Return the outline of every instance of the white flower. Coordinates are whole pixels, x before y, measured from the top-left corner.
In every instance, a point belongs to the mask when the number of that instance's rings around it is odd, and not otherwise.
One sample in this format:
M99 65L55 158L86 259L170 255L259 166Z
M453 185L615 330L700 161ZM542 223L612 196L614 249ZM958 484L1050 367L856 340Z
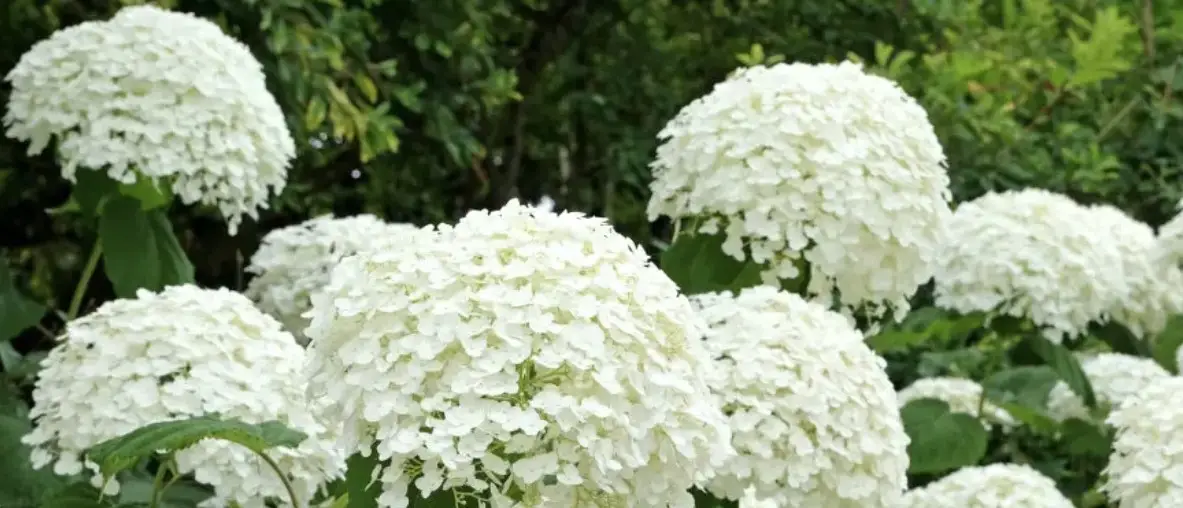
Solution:
M310 436L296 448L277 448L267 451L289 476L306 504L319 486L343 473L345 454L335 449L336 432L316 422L304 396L301 372L305 351L270 317L255 309L248 298L225 289L207 290L191 286L172 286L156 294L141 289L136 298L110 301L91 314L70 322L62 339L44 361L33 392L34 429L21 440L33 447L32 462L36 469L52 463L55 474L72 475L91 469L96 486L101 485L97 465L82 458L84 449L151 423L212 414L254 423L277 420ZM216 494L202 506L218 507L233 501L246 508L262 508L267 497L286 502L287 494L277 475L250 450L229 442L208 440L175 454L180 471L214 487ZM118 483L112 482L109 493L118 492Z
M337 218L327 215L314 218L299 224L274 230L264 236L246 271L255 275L244 293L257 303L260 309L277 318L304 345L308 341L303 333L309 322L303 315L311 308L311 294L327 285L331 269L343 258L366 248L398 248L399 242L418 232L415 227L403 224L389 224L372 215L365 214L351 217Z
M935 278L934 294L937 305L964 313L998 310L1008 315L1027 318L1042 328L1049 341L1061 342L1065 336L1074 337L1084 333L1090 323L1102 321L1119 300L1130 294L1130 283L1125 277L1121 252L1105 230L1097 228L1093 214L1067 197L1044 190L1031 188L1022 190L988 194L958 206L948 227L949 235Z
M501 211L471 211L454 226L439 226L436 234L415 235L403 248L364 252L339 263L327 288L313 296L309 368L310 390L332 402L328 414L345 424L345 449L376 452L390 464L379 476L383 489L379 505L405 507L410 482L422 492L465 486L488 492L501 507L509 494L531 506L572 507L610 501L638 507L692 506L688 489L734 453L725 418L713 402L705 382L711 366L701 343L702 329L689 302L636 244L615 232L604 220L575 213L556 214L510 201Z
M787 506L839 508L894 505L906 487L908 437L904 431L893 387L884 369L886 362L867 347L862 336L843 316L791 293L764 286L743 290L737 297L728 292L697 295L691 298L709 326L706 343L708 351L716 360L717 375L710 383L731 423L732 442L740 455L721 468L708 487L716 496L739 500L750 485L757 496Z
M984 466L962 468L936 481L909 491L901 508L1074 508L1073 503L1058 490L1053 480L1026 465L998 463Z
M219 207L233 235L243 215L255 217L259 208L266 208L269 195L279 193L285 185L287 169L296 147L287 128L284 115L266 87L262 66L245 46L224 34L216 24L189 14L165 11L149 5L123 8L109 21L84 22L58 31L26 52L6 77L13 87L4 119L9 137L30 142L29 154L37 154L55 140L64 178L74 183L78 169L102 171L116 181L131 184L141 175L176 194L186 204L198 202Z
M1177 266L1183 262L1183 212L1180 212L1158 230L1156 245L1156 260L1167 265ZM1183 209L1183 199L1178 203L1177 208Z
M993 404L983 401L983 387L978 383L969 379L950 377L933 377L919 379L897 393L897 398L900 409L912 401L920 399L938 399L948 404L951 412L967 414L976 418L983 418L979 411L979 406L984 414L983 426L988 430L996 423L1006 428L1015 426L1017 423L1007 411Z
M1103 489L1111 500L1116 501L1119 508L1172 507L1183 506L1183 449L1180 445L1183 441L1183 377L1168 377L1147 385L1111 412L1106 422L1117 430L1107 468L1104 473L1107 479Z
M908 298L932 276L943 223L950 214L945 156L924 110L892 81L863 72L859 64L847 62L839 64L782 64L741 69L707 95L684 107L659 135L662 141L652 166L654 178L648 212L651 221L660 216L701 219L696 232L725 234L724 252L737 259L769 264L764 280L809 276L808 293L827 302L836 288L841 306L879 312L891 307L901 316L908 308ZM799 274L796 264L808 260L809 274Z
M1160 381L1170 376L1168 372L1151 359L1116 353L1100 353L1082 357L1080 361L1083 372L1091 384L1101 412L1106 413L1143 390L1149 385ZM1091 419L1090 412L1083 400L1061 381L1049 393L1047 405L1049 415L1059 420L1065 420L1069 418Z
M752 488L748 488L745 492L743 497L739 501L739 508L781 508L780 504L774 500L760 499L756 494L756 489Z
M1106 233L1107 238L1114 244L1121 254L1123 261L1121 268L1130 286L1130 294L1118 300L1110 311L1113 320L1123 325L1139 338L1152 337L1163 331L1170 317L1183 312L1183 272L1178 265L1161 263L1156 250L1156 237L1151 227L1132 218L1122 211L1109 205L1095 205L1088 208L1090 215L1089 227Z

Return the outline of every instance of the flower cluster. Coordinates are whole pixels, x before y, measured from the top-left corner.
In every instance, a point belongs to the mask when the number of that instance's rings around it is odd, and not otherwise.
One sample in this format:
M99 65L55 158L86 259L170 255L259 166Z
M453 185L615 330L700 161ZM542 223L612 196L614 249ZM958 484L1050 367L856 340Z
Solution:
M246 46L225 35L215 23L189 14L165 11L151 6L124 7L109 21L84 22L58 31L26 52L6 77L13 87L4 119L9 137L30 142L29 153L39 153L54 140L64 177L74 183L78 171L105 171L110 178L129 185L144 177L161 188L169 189L184 202L216 205L228 221L232 234L244 215L254 217L260 208L266 208L269 196L284 189L288 164L295 155L295 145L278 104L267 89L262 67Z
M1183 478L1178 473L1183 466L1183 449L1178 444L1183 441L1183 377L1167 377L1145 386L1112 411L1106 422L1117 430L1105 475L1107 479L1103 487L1108 496L1122 508L1183 506Z
M707 324L706 346L717 367L711 386L730 421L734 445L739 455L720 469L708 487L716 496L739 500L749 486L755 487L755 495L783 506L821 506L834 508L894 505L906 487L908 437L904 431L891 382L884 369L886 363L865 345L862 335L840 315L796 295L765 286L746 289L736 295L727 292L696 295L692 299Z
M1067 197L1044 190L1029 189L988 194L958 206L949 223L947 244L942 250L935 279L934 295L937 305L964 313L997 310L1008 315L1029 319L1043 330L1048 339L1055 342L1084 333L1090 323L1102 321L1120 299L1130 294L1130 284L1124 275L1122 253L1107 231L1097 229L1093 223L1095 214Z
M225 289L206 290L191 286L172 286L159 293L141 291L136 298L110 301L91 314L69 323L65 335L44 361L33 392L34 406L30 414L36 426L21 441L33 447L32 462L37 469L52 462L55 474L74 475L91 469L95 486L102 485L97 465L82 457L86 448L152 423L212 414L254 423L276 420L311 436L294 449L281 447L268 452L288 472L297 491L307 500L322 484L342 474L346 455L336 449L337 429L324 427L316 421L303 392L301 369L305 359L304 350L270 317L256 309L246 297ZM286 499L285 489L273 471L249 450L228 442L207 440L175 454L178 468L215 489L215 496L202 506L225 506L232 501L246 508L262 508L268 498ZM120 485L112 479L107 493L116 493Z
M963 468L934 482L908 492L901 508L1074 508L1073 503L1058 490L1054 481L1028 466L1015 464L993 464L985 466Z
M1100 353L1083 357L1080 362L1083 371L1092 386L1101 413L1107 412L1144 390L1148 385L1157 383L1171 375L1152 359L1116 353ZM1072 391L1062 380L1055 385L1048 395L1047 407L1049 415L1058 420L1064 420L1069 418L1090 419L1091 413L1084 403L1083 399Z
M1183 211L1159 228L1156 244L1156 260L1163 264L1178 267L1183 261ZM1178 203L1178 208L1183 210L1183 200Z
M898 403L901 408L911 401L921 399L935 399L947 403L951 412L964 413L980 419L985 428L990 429L995 424L999 424L1006 428L1013 427L1017 423L1007 411L983 400L983 389L981 385L969 379L950 377L932 377L917 380L897 394Z
M764 279L809 277L808 294L828 301L836 289L842 307L907 312L909 297L932 276L950 200L944 154L925 111L893 82L864 72L859 64L847 62L839 64L781 64L743 69L715 87L713 91L683 108L658 136L663 139L652 167L654 178L648 212L651 221L660 216L699 220L691 233L725 234L724 251L733 258L769 264ZM808 273L799 273L799 264L808 262Z
M455 225L424 230L400 249L368 251L341 261L325 290L313 296L309 369L310 390L332 402L327 410L345 425L345 449L376 453L390 464L376 475L383 487L379 505L405 507L411 481L422 494L444 489L487 492L498 506L509 506L508 495L528 505L568 506L625 502L631 506L692 506L688 489L733 454L728 427L706 384L711 365L702 347L702 329L689 302L636 244L615 232L604 220L575 213L556 214L512 201L499 211L471 211Z
M387 223L372 215L365 214L357 216L338 218L326 215L314 218L299 224L274 230L264 236L246 271L255 275L244 292L264 311L275 317L303 344L308 343L303 333L309 322L303 315L311 308L311 294L327 285L331 269L343 258L368 248L398 248L398 243L419 231L410 225Z
M1183 312L1183 291L1178 291L1183 285L1183 269L1174 264L1163 264L1156 250L1156 238L1152 227L1132 218L1124 212L1110 205L1089 206L1090 221L1088 226L1104 233L1119 251L1123 262L1120 268L1129 284L1129 294L1115 302L1109 313L1113 320L1123 325L1138 337L1153 337L1165 328L1170 317Z

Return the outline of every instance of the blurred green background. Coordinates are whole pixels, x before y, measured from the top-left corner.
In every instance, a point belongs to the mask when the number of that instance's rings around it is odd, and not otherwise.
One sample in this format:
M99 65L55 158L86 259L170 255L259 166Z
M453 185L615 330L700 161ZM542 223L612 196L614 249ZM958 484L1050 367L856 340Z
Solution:
M453 220L470 207L496 207L511 198L552 197L560 207L609 217L623 233L650 247L669 237L667 226L646 221L648 167L660 128L680 107L705 92L737 66L785 61L819 62L855 58L898 82L927 108L948 155L955 197L964 201L991 189L1038 186L1064 192L1084 202L1110 201L1156 227L1171 216L1183 192L1183 111L1175 89L1183 86L1183 0L470 0L173 0L154 3L211 18L250 47L264 65L300 150L285 191L259 220L230 238L221 219L209 210L173 206L172 216L202 284L242 288L242 268L266 231L324 213L374 213L393 221L421 224ZM46 212L66 201L69 191L51 156L27 157L24 144L0 139L0 242L26 293L59 309L65 307L94 235L94 226L79 217ZM0 8L0 68L6 73L31 45L63 26L108 17L131 0L6 0ZM18 349L39 349L40 333L23 336ZM106 281L97 277L91 296L102 302ZM0 84L0 101L6 102L8 87Z

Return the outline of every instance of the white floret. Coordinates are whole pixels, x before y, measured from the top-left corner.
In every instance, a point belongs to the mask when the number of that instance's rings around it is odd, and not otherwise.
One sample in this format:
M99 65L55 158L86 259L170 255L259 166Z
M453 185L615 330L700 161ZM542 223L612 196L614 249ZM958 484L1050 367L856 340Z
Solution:
M948 404L951 412L967 414L980 419L983 425L988 431L997 423L1008 429L1018 423L1007 411L993 404L983 400L983 387L978 383L969 379L949 377L920 378L907 387L899 391L897 395L898 403L901 408L911 401L922 399L938 399Z
M337 218L327 215L314 218L298 224L274 230L266 234L245 271L255 275L244 293L257 303L259 308L276 318L304 345L308 342L303 332L310 322L304 315L311 307L311 295L327 285L332 268L343 258L365 249L397 248L405 238L418 233L415 227L403 224L389 224L372 215L365 214L356 216Z
M53 143L65 178L75 183L78 171L100 171L119 182L129 184L144 176L176 195L186 204L199 203L216 206L228 221L232 235L244 215L252 217L284 188L288 165L295 155L295 145L280 107L267 89L262 67L246 46L224 34L216 24L189 14L165 11L151 5L124 8L108 21L85 22L58 31L26 52L5 79L13 86L4 120L9 138L30 142L29 154L37 154Z
M688 221L694 232L725 234L724 251L735 259L767 263L765 281L809 276L808 294L828 303L836 288L841 308L870 310L874 315L892 308L900 316L908 310L908 298L933 275L944 222L949 216L949 192L944 153L924 110L892 81L864 72L859 64L847 62L839 64L780 64L742 69L681 110L659 134L661 141L652 169L654 178L648 210L650 221L662 216ZM801 260L808 261L808 274L798 274Z
M1080 363L1083 371L1092 386L1097 401L1099 414L1106 414L1143 390L1149 385L1170 377L1170 373L1151 359L1116 353L1099 353L1082 357ZM1092 418L1092 413L1084 403L1083 399L1061 381L1057 383L1049 393L1047 405L1049 415L1058 420L1076 418L1088 420Z
M158 293L141 290L136 298L110 301L91 314L70 322L64 336L43 362L33 393L33 430L21 440L33 447L32 462L37 469L52 463L55 474L74 475L90 470L95 486L102 485L97 465L83 458L83 450L151 423L215 414L255 424L275 420L310 436L296 448L274 448L267 451L290 476L294 487L305 504L319 487L342 474L346 455L334 447L339 429L326 427L315 419L304 393L301 373L305 351L270 317L255 308L246 297L225 289L206 290L191 286L172 286ZM245 508L263 508L269 498L288 506L286 490L272 470L248 449L225 441L207 440L176 454L178 469L213 487L216 495L201 505L209 508L225 506L232 501ZM120 484L112 479L107 493L117 493Z
M734 453L725 417L714 403L706 383L711 366L701 344L702 328L689 302L636 244L615 232L604 220L575 213L556 214L512 201L499 211L471 211L454 226L438 226L437 233L417 235L402 248L367 252L343 260L333 272L329 286L313 298L308 375L313 393L328 396L327 414L346 425L343 443L347 450L375 450L389 465L378 476L383 488L380 507L405 507L411 481L421 493L465 486L494 499L497 506L507 506L507 496L531 506L576 507L594 502L639 507L693 506L688 489Z
M1183 445L1183 381L1183 377L1169 377L1147 385L1110 413L1106 423L1117 430L1107 468L1104 473L1106 481L1102 489L1119 508L1162 508L1183 506Z
M1183 263L1183 212L1180 212L1159 228L1156 237L1156 243L1155 248L1157 261L1164 265L1176 267ZM1177 208L1183 210L1183 199L1178 203Z
M859 508L867 506L894 506L906 487L908 437L904 432L893 388L884 368L886 363L865 345L862 335L839 314L787 292L766 286L746 289L736 296L726 292L697 295L691 298L709 326L706 342L708 352L716 359L717 375L710 384L731 422L732 442L739 455L720 469L708 488L717 496L740 501L747 489L754 486L756 496L783 506L813 506L831 508Z
M1056 343L1085 334L1090 323L1105 321L1116 304L1131 293L1131 284L1124 274L1122 252L1106 231L1093 224L1094 214L1065 196L1039 189L1030 188L1016 191L993 192L958 206L948 226L949 237L941 256L935 279L934 295L937 305L963 313L998 311L1007 315L1028 319L1041 328L1048 339Z
M1074 508L1073 503L1058 490L1054 481L1027 465L997 463L985 466L965 467L922 487L909 490L900 508Z

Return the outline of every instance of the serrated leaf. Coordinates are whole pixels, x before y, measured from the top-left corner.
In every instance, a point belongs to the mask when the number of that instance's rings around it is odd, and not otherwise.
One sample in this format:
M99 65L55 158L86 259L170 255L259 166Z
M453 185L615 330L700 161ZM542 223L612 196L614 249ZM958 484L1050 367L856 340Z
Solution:
M113 508L117 505L113 500L107 497L103 497L100 491L88 483L81 482L72 484L48 495L41 500L40 507L45 508Z
M1183 315L1178 315L1171 318L1162 332L1153 340L1153 358L1162 366L1173 374L1179 374L1179 367L1177 363L1177 351L1183 343Z
M250 424L234 419L222 419L216 416L204 416L192 418L155 423L137 429L122 436L105 441L90 448L86 453L87 458L98 464L105 477L110 477L125 469L132 467L143 459L158 453L170 453L189 447L203 439L212 438L225 440L238 444L258 453L272 447L295 447L307 437L304 433L291 429L276 421L271 421L259 424Z
M194 282L194 269L173 233L172 226L164 212L158 209L144 211L138 200L123 196L117 196L106 203L99 221L99 236L103 252L104 271L110 280L117 296L123 298L134 297L136 290L143 288L157 292L167 286Z
M919 399L909 402L900 410L905 429L911 440L908 449L910 461L909 474L938 473L976 464L984 457L987 450L988 435L981 422L969 414L951 412L947 403L934 399Z
M687 295L728 290L735 291L757 285L761 282L760 276L761 266L753 262L741 262L725 254L721 248L725 238L721 235L695 234L683 233L662 254L660 260L661 268L679 287Z
M347 459L347 469L345 479L348 501L347 508L377 508L377 499L381 492L380 483L371 481L375 470L380 465L377 451L371 450L369 456L364 456L359 453L355 453Z
M1030 349L1066 383L1072 391L1081 397L1089 408L1096 408L1096 397L1089 381L1082 369L1078 360L1074 354L1062 345L1052 343L1041 336L1031 335L1024 338L1023 343Z
M39 303L25 297L14 286L14 281L6 260L0 259L0 342L9 341L25 330L38 324L48 309Z

